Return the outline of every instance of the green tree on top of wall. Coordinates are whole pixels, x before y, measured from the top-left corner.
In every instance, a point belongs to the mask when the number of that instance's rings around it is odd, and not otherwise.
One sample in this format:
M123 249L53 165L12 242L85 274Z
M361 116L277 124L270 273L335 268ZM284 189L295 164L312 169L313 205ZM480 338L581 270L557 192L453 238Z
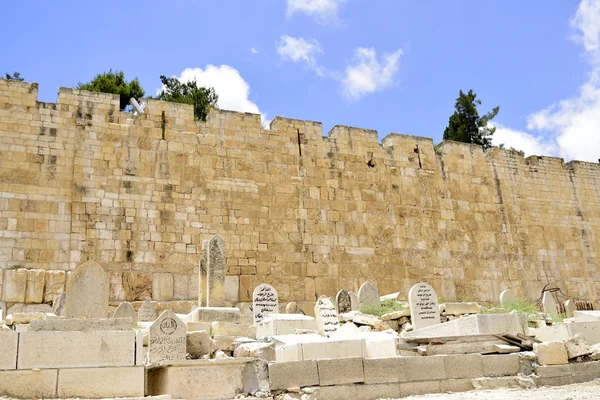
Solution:
M443 140L452 140L467 143L482 145L484 150L492 147L492 136L497 129L487 124L499 113L499 106L492 109L492 111L482 116L480 116L476 106L481 105L481 101L476 98L476 94L471 90L466 94L461 90L459 96L456 100L454 113L449 119L449 123L444 131Z
M24 81L24 78L21 77L19 72L15 72L11 75L7 73L5 75L5 79L8 80L12 80L22 82Z
M196 79L191 81L183 82L174 77L169 78L163 75L160 78L164 88L156 98L160 100L194 105L194 115L195 119L205 121L210 110L217 107L218 96L213 88L198 86Z
M137 78L136 78L129 82L125 79L123 71L112 71L112 69L106 72L96 75L90 82L84 83L78 83L77 89L97 92L117 94L120 96L120 109L123 110L128 104L131 97L138 99L144 96L145 92Z

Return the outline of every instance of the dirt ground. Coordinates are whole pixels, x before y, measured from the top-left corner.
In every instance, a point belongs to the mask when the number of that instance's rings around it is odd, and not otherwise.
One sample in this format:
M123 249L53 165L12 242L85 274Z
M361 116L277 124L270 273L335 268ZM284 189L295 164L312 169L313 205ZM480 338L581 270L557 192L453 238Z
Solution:
M546 400L577 400L600 399L600 378L594 381L585 383L553 387L544 387L533 389L506 389L484 390L459 393L445 394L434 394L411 396L401 399L420 400L501 400L507 399Z

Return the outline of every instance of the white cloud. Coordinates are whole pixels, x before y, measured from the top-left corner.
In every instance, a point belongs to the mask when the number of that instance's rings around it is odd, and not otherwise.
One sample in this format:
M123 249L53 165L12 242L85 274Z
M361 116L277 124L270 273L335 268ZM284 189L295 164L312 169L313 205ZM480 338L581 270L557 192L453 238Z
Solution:
M259 50L258 50L254 47L253 46L250 50L251 54L254 55L259 54Z
M310 68L316 72L318 76L323 76L322 68L319 66L316 60L316 55L322 53L320 45L317 40L308 41L301 37L295 38L284 34L280 39L277 49L278 54L285 60L290 60L296 63L301 62L305 63Z
M496 123L490 123L497 128L496 131L492 137L492 145L497 146L503 144L505 148L512 148L511 147L524 152L525 156L536 155L543 155L554 154L556 150L556 145L551 141L547 141L541 136L536 137L526 132L511 129Z
M258 106L249 99L250 91L250 87L237 70L231 66L225 65L216 66L208 64L204 70L200 68L187 68L177 77L180 81L185 82L196 79L198 86L213 87L218 96L218 107L227 110L260 114L264 124L266 120L266 114L261 113Z
M571 98L560 101L540 111L528 116L527 127L531 131L545 132L548 138L545 143L538 137L522 132L526 139L536 139L540 147L536 147L542 155L544 150L569 160L577 160L597 162L600 157L600 0L582 0L575 15L571 20L571 24L578 32L576 40L582 43L590 62L591 70L588 80L580 87L577 94ZM535 147L530 140L521 140L521 146L517 143L509 145L518 149L522 149ZM508 129L504 128L512 132L518 132Z
M301 12L316 18L321 23L338 23L338 13L341 6L347 0L287 0L287 15L290 17L297 12Z
M354 58L351 65L346 68L345 75L342 81L343 90L345 95L350 99L355 101L359 99L364 95L380 91L392 85L394 76L397 71L400 57L403 53L401 48L390 54L384 54L381 60L378 60L376 51L372 48L364 48L360 47L355 49Z

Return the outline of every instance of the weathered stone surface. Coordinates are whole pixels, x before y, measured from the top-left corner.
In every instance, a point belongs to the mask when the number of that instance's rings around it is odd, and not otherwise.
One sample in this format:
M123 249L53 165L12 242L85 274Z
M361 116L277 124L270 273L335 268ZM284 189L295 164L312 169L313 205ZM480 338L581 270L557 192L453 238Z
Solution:
M304 314L296 302L291 302L286 305L286 313L289 314Z
M65 315L68 318L106 318L108 314L109 284L108 276L99 264L93 261L89 261L79 266L75 271L70 274L67 283L66 292Z
M138 321L145 322L151 322L155 320L157 316L157 314L151 301L148 297L139 309L138 312Z
M57 318L53 319L37 320L31 322L29 326L29 331L128 331L132 329L129 318L109 319L72 319Z
M565 301L564 305L566 316L569 318L574 316L574 312L577 310L576 307L575 302L572 300L569 299Z
M404 310L400 311L396 311L382 315L381 318L382 321L393 320L401 319L401 318L410 316L410 310Z
M250 324L240 323L236 323L220 321L215 321L211 323L211 333L215 336L236 336L255 337L255 329Z
M199 307L190 313L193 314L193 322L200 321L210 322L217 321L230 322L235 323L240 322L241 313L239 308L233 307Z
M190 298L190 276L181 274L173 274L173 300L186 300Z
M224 288L225 302L229 304L235 304L239 302L240 278L239 276L224 276Z
M565 346L568 354L568 358L571 359L582 356L590 354L591 350L586 342L581 335L576 335L564 341Z
M169 273L153 273L152 292L152 299L162 301L167 300L173 300L174 287L174 283L173 274Z
M326 359L318 360L317 362L319 377L319 384L322 386L337 385L352 383L364 382L365 379L363 365L363 358Z
M64 316L65 312L66 298L66 292L63 292L55 297L52 306L52 311L55 315L60 316Z
M37 270L27 270L27 281L25 297L25 303L42 303L44 300L45 270Z
M272 314L256 325L256 337L270 336L291 334L295 334L298 330L305 331L317 331L317 324L315 318L299 314Z
M131 304L131 303L127 302L123 302L118 306L113 315L113 318L125 318L130 319L133 323L137 323L138 317L138 315Z
M207 331L194 331L192 332L188 332L186 341L187 353L193 358L198 358L205 355L213 353L214 344L213 346L213 340L210 335Z
M337 331L339 327L339 321L337 312L335 307L329 298L325 296L321 296L317 301L314 309L318 330L321 335L328 336Z
M18 333L10 331L8 332L4 331L0 331L0 370L7 370L16 369L17 363L17 353L18 337Z
M57 387L57 396L61 398L139 398L144 397L144 366L137 367L101 368L84 368L60 369Z
M262 359L268 361L275 361L275 348L273 343L266 343L254 342L252 343L245 343L237 346L234 352L234 357L244 357L257 358Z
M152 364L167 361L174 361L185 360L186 356L186 326L171 310L166 310L161 314L151 326L149 330L148 341L148 363Z
M0 396L4 397L15 398L44 399L56 397L57 374L58 370L54 369L36 369L37 370L5 371L0 371Z
M261 322L265 316L279 312L278 307L279 307L277 290L270 285L266 284L258 285L253 292L253 311L254 323Z
M405 374L404 361L403 357L391 357L387 358L366 358L363 360L365 380L365 384L382 383L387 383L404 382L406 378Z
M351 300L350 296L346 290L342 289L337 293L336 298L336 305L338 313L344 313L348 312L352 310L351 304Z
M28 324L33 321L40 320L46 320L46 313L34 312L36 313L18 313L10 314L6 317L6 321L5 321L7 325L20 324Z
M476 378L484 375L483 364L483 356L480 354L459 354L457 355L448 355L444 357L446 377L448 379L453 379ZM424 371L424 375L428 373Z
M221 307L225 305L225 289L224 287L226 263L225 254L225 242L220 236L216 235L204 243L205 256L200 266L199 282L198 289L198 300L200 306L213 307Z
M362 310L366 307L368 307L380 304L380 297L379 293L377 289L370 281L366 281L359 289L358 294L358 298L360 310Z
M13 270L5 270L4 273L2 300L8 303L24 303L25 299L28 273L26 269L15 269Z
M351 302L351 311L360 311L360 304L357 293L352 292L347 293L349 294Z
M104 367L113 366L134 366L135 333L131 331L61 331L57 332L47 331L29 331L19 333L19 352L17 369L48 368Z
M64 271L45 271L45 279L44 298L44 302L48 303L53 302L56 296L64 292L65 288L66 279L66 275Z
M152 295L153 283L153 274L131 271L124 271L123 276L122 283L125 294L125 300L128 301L144 300Z
M303 361L276 363L269 364L269 377L271 384L271 390L277 390L295 387L301 387L317 385L319 384L319 377L317 364L317 360L311 360L309 361Z
M544 312L550 314L551 316L558 315L558 308L555 300L554 297L551 292L544 292L542 299L542 305Z
M600 343L598 343L591 346L590 349L591 352L590 357L593 360L600 360Z
M415 330L441 323L440 315L438 305L438 299L435 290L429 285L425 283L418 283L411 288L409 292L408 297L411 315L411 324Z
M410 382L421 381L426 381L446 379L445 360L444 362L445 356L418 357L413 356L411 357L404 357L404 364L406 371L406 380Z
M539 364L544 365L553 365L568 364L568 354L565 346L563 342L555 341L551 341L553 342L534 343L533 349L534 353L538 356L538 360Z
M457 315L470 314L478 314L480 311L478 303L473 302L469 302L453 303L448 302L444 304L444 309L447 314Z
M517 300L513 293L511 289L506 289L500 293L500 304L503 305L511 303Z

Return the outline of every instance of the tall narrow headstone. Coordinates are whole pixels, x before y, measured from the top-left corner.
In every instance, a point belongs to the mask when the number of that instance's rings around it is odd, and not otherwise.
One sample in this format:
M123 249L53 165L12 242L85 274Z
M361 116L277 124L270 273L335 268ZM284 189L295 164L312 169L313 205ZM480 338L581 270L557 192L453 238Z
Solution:
M57 316L64 316L65 312L66 294L66 292L62 292L59 296L58 294L54 299L52 306L52 312Z
M329 337L329 335L337 331L339 327L339 317L336 308L330 299L326 296L321 296L317 301L314 310L318 328L320 334Z
M93 261L88 261L79 266L75 271L70 274L67 282L66 289L65 316L68 318L107 318L109 308L108 304L109 298L109 280L106 273L99 264Z
M513 293L511 289L506 289L500 293L500 304L503 305L508 304L517 300Z
M225 247L223 239L219 236L215 235L210 240L205 242L205 258L200 262L199 283L198 290L199 294L198 298L199 306L212 307L221 307L225 305L225 271L226 267L225 252Z
M344 313L348 312L352 310L351 303L351 299L349 294L346 290L342 289L337 293L336 297L337 309L338 313Z
M412 325L414 330L441 323L438 300L435 290L428 283L418 283L411 288L408 295Z
M376 287L370 282L366 281L360 288L358 292L359 306L361 310L365 307L380 305L380 296L378 291Z
M278 313L278 295L276 290L270 285L266 284L258 285L253 292L253 315L255 323L261 322L266 315Z
M576 305L574 301L570 299L567 299L564 304L565 312L567 317L570 318L574 316L574 312L577 311Z
M559 313L557 305L555 300L551 293L547 291L543 293L542 302L543 311L548 314L556 316Z
M146 298L142 305L141 306L138 311L138 321L143 322L151 322L155 320L157 316L154 308L150 299L151 298Z
M128 302L122 302L117 308L113 314L113 318L127 318L131 319L132 323L137 323L138 317L138 315L132 305Z
M353 292L349 292L348 294L349 294L351 306L351 311L358 311L360 310L360 306L359 301L357 294Z
M164 361L186 360L186 338L187 330L186 326L176 315L172 310L165 310L149 328L148 337L148 363L152 364Z

